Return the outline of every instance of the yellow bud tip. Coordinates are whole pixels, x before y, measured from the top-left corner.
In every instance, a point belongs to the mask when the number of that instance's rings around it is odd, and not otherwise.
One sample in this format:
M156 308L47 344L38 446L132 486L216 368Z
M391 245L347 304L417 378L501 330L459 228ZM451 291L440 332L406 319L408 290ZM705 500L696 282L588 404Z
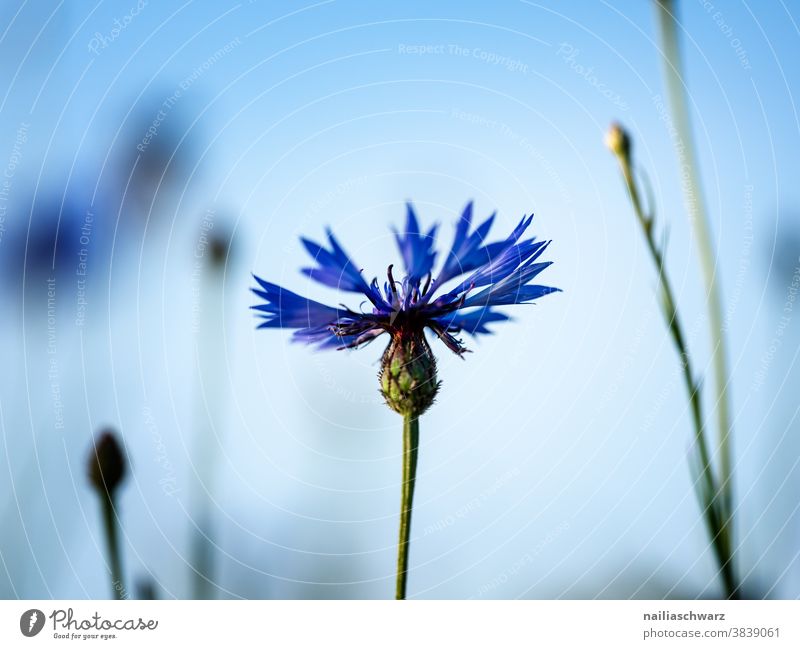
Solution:
M608 149L617 156L622 159L627 160L630 154L630 139L627 133L619 123L612 123L605 137L605 143Z

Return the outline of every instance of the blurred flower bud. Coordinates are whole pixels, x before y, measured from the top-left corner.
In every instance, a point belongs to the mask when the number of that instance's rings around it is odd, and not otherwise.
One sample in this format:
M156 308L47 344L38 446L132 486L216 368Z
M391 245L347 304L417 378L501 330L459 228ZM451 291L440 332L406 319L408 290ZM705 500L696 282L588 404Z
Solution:
M631 145L629 135L618 123L612 123L605 137L605 144L614 154L623 160L629 160Z
M211 237L209 243L209 250L211 263L216 267L224 266L228 258L231 242L227 237L215 235L216 236Z
M88 474L91 484L103 495L113 496L116 489L125 477L127 470L126 458L115 433L108 429L101 433L90 453L88 465Z

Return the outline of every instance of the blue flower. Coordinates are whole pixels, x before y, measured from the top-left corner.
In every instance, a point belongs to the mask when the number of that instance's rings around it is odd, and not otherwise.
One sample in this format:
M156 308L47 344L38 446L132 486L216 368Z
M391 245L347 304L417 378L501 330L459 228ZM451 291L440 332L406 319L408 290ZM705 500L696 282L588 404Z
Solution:
M424 329L429 329L454 353L461 355L467 350L458 336L462 331L474 336L491 333L486 325L509 319L495 307L528 303L561 289L530 283L553 262L538 260L551 242L522 238L532 222L532 216L524 217L506 239L487 243L487 237L494 219L494 214L472 229L473 207L470 202L457 222L452 246L442 260L438 272L434 274L437 257L435 246L437 225L425 232L420 226L412 205L408 204L404 231L394 233L404 266L405 277L396 277L392 265L388 266L387 279L380 288L377 278L367 283L360 269L346 253L331 231L327 230L327 247L304 238L302 242L315 263L301 271L325 286L364 295L372 307L357 312L344 306L332 307L304 297L254 275L258 286L251 290L263 301L252 307L263 320L258 328L294 329L293 340L326 348L353 348L370 342L386 332L393 338L424 338Z

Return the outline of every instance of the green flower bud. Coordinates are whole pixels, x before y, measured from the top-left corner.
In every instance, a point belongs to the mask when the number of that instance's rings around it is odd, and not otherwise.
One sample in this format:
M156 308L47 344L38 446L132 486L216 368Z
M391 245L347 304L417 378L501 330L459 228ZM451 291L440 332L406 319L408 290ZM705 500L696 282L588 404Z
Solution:
M419 417L431 406L439 389L440 383L437 378L436 360L422 332L414 333L400 331L392 334L392 338L383 355L379 376L381 392L388 406L403 416Z

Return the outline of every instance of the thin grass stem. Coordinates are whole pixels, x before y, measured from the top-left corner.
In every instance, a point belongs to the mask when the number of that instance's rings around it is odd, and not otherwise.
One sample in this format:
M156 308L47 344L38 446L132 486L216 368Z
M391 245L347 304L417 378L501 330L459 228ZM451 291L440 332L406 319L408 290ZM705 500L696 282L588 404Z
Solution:
M685 91L673 0L656 0L659 21L668 98L676 135L674 145L680 159L681 167L685 172L685 180L682 184L686 205L694 232L706 290L715 384L717 393L716 410L721 487L726 515L724 523L727 528L731 523L733 494L732 471L731 426L728 393L728 378L727 357L720 292L716 274L716 259L701 181L699 177L697 159Z

